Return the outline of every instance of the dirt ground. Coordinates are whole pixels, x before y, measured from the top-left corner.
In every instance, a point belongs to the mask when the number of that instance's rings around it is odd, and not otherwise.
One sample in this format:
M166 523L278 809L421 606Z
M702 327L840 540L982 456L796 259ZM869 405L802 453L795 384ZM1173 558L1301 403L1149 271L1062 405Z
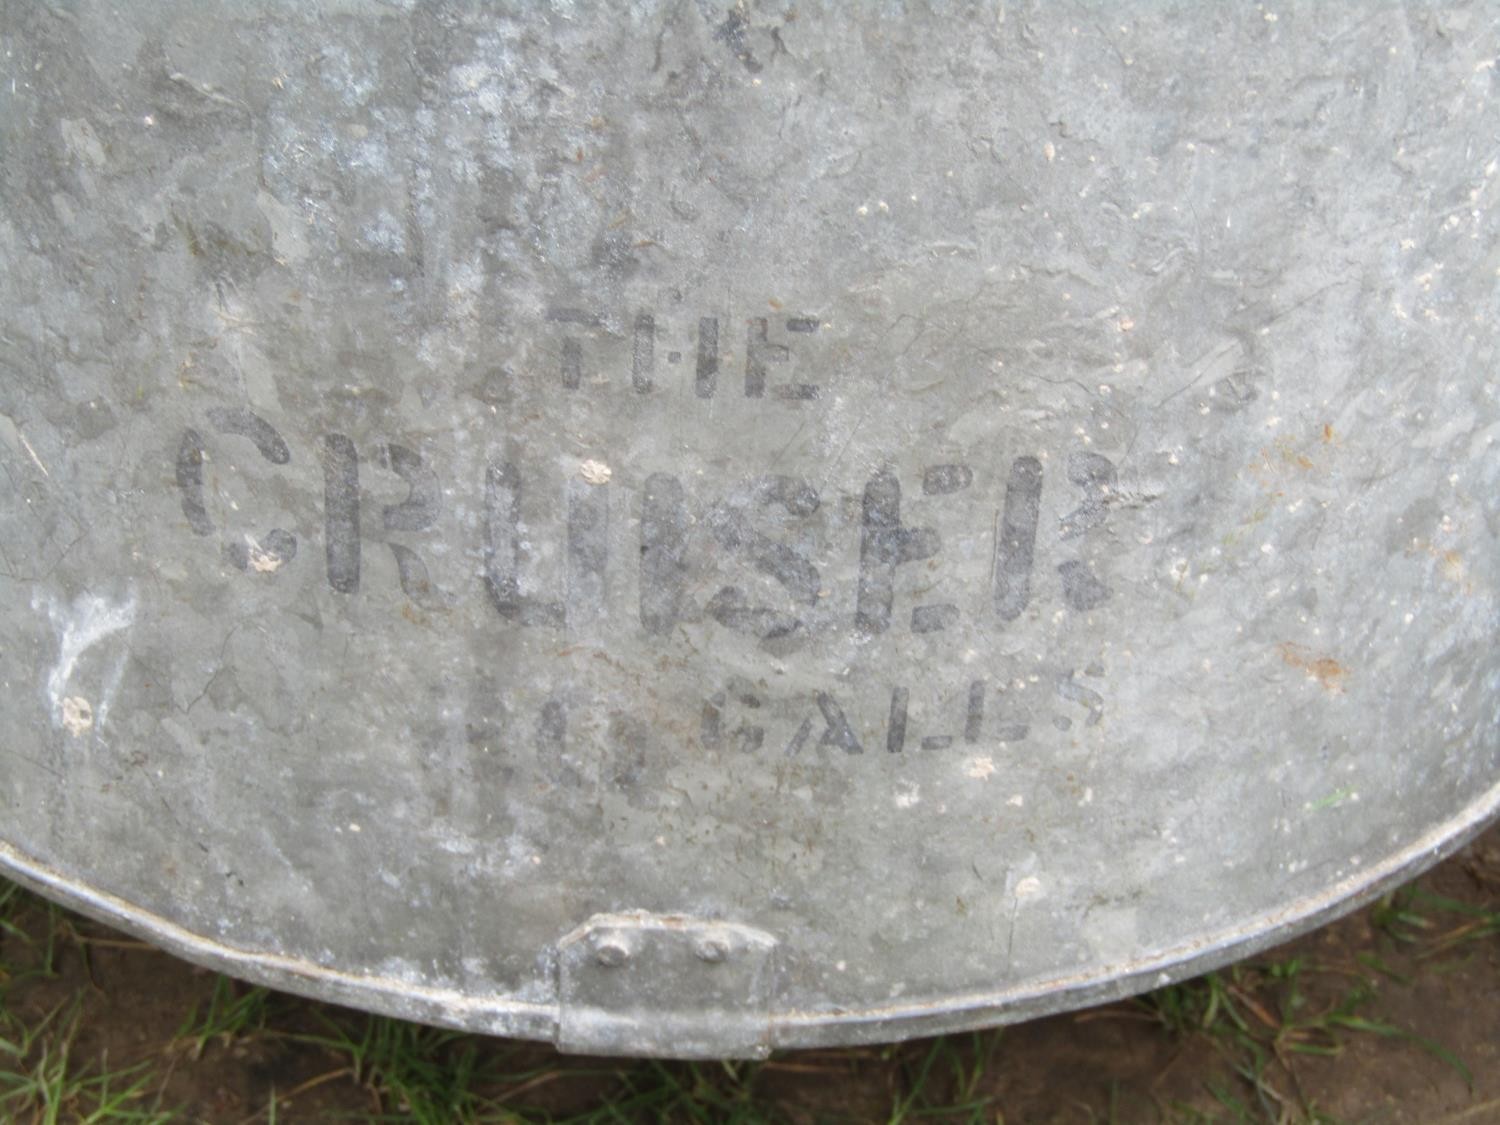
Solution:
M1325 1122L1442 1125L1500 1122L1500 831L1495 828L1453 859L1372 907L1237 967L1133 1000L994 1031L873 1048L783 1053L762 1064L667 1064L563 1057L544 1046L461 1035L370 1016L230 982L0 884L0 1121L195 1122L406 1121L976 1121L1008 1123Z

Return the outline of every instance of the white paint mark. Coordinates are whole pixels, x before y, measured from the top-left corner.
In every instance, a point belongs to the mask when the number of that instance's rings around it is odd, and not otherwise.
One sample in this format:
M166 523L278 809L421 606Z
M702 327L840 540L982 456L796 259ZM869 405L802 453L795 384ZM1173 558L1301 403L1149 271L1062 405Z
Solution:
M69 608L49 599L46 606L49 620L59 635L59 652L57 661L49 673L46 682L46 692L51 706L54 725L61 725L64 715L63 693L78 661L87 650L104 639L129 627L134 621L136 603L133 595L118 605L96 595L80 595ZM100 703L101 712L107 710L108 698ZM41 607L33 600L33 609Z
M920 786L913 782L902 781L898 783L901 787L894 796L894 803L897 808L908 809L920 803Z
M62 699L62 725L72 737L80 737L94 726L93 710L88 700L80 696L70 696Z
M965 773L969 778L977 780L985 780L996 772L996 767L992 758L988 756L976 756L968 761L965 765Z
M600 485L607 484L612 476L612 469L606 463L591 459L582 461L579 467L580 476L588 483L594 485Z
M1042 887L1039 879L1034 876L1028 876L1017 882L1014 893L1017 899L1033 897L1041 893Z
M128 651L121 651L101 689L99 705L96 710L95 722L99 730L103 731L113 699L116 695L123 676L128 655Z

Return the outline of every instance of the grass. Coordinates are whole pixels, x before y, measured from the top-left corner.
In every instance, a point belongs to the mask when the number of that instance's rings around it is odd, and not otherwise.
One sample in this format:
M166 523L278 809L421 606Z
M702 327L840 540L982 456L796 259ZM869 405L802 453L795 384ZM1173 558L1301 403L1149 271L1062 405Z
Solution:
M404 1120L426 1125L485 1120L498 1110L480 1090L503 1080L500 1075L491 1073L476 1036L372 1015L339 1020L318 1011L317 1017L326 1029L323 1034L298 1036L301 1042L322 1047L341 1060L340 1069L369 1092L374 1106L370 1120Z
M1458 1072L1471 1087L1472 1075L1457 1057L1437 1043L1357 1012L1376 997L1372 978L1360 977L1349 984L1344 971L1319 968L1296 956L1287 960L1237 966L1143 996L1137 1002L1174 1035L1205 1035L1223 1055L1238 1082L1210 1081L1206 1086L1228 1121L1277 1125L1322 1125L1333 1120L1304 1094L1298 1067L1298 1057L1333 1058L1343 1053L1350 1033L1369 1034L1407 1041L1428 1051ZM1317 982L1329 997L1314 1003L1305 990L1310 977L1332 977L1336 985L1330 990L1326 979Z
M1416 884L1387 895L1372 911L1372 922L1397 942L1420 947L1417 954L1424 958L1441 956L1460 949L1469 943L1481 941L1500 934L1500 910L1433 893Z
M0 1036L0 1110L5 1120L44 1123L138 1123L142 1125L173 1120L152 1096L157 1083L148 1062L111 1070L106 1051L95 1064L78 1062L74 1050L82 1009L76 999L61 1017L62 1007L55 1008L29 1027L10 1017L5 1022L6 1036Z
M916 1060L904 1094L895 1101L890 1119L891 1125L938 1116L953 1120L992 1120L994 1097L984 1092L982 1081L1000 1044L1001 1031L972 1032L965 1036L948 1036L936 1038ZM935 1091L934 1086L941 1086L942 1093Z
M1216 1045L1240 1081L1234 1086L1215 1080L1206 1084L1221 1113L1211 1119L1279 1125L1323 1125L1334 1121L1303 1095L1297 1064L1298 1057L1336 1057L1344 1052L1352 1034L1395 1041L1430 1055L1456 1074L1472 1093L1475 1076L1459 1054L1437 1040L1366 1013L1382 986L1410 987L1416 980L1411 970L1401 972L1378 954L1364 951L1354 956L1354 967L1321 965L1302 956L1262 962L1249 962L1144 995L1134 1002L1167 1032L1175 1036L1203 1035ZM1368 910L1369 924L1415 962L1415 972L1442 972L1436 959L1474 948L1500 933L1500 910L1434 893L1416 884L1389 894ZM1182 1121L1204 1120L1186 1107L1177 1106Z
M56 906L36 898L14 885L0 880L0 944L8 955L0 961L0 1121L48 1125L66 1122L82 1125L147 1125L174 1120L156 1097L159 1086L151 1061L143 1060L119 1067L111 1066L107 1047L92 1057L78 1047L86 1005L82 990L30 1018L14 1007L11 994L26 984L56 977L59 954L65 941L76 938L69 917ZM19 950L20 958L10 956L11 950Z
M199 1060L210 1043L217 1041L226 1044L238 1037L251 1034L265 1027L271 992L265 988L244 985L223 975L217 975L208 1001L201 1015L199 1005L194 1005L187 1014L174 1037L174 1044L185 1051L192 1060Z
M219 976L202 976L196 1000L132 1052L90 1028L109 991L94 980L94 949L155 960L156 971L177 964L0 881L0 1122L114 1124L215 1120L175 1108L198 1092L184 1079L196 1071L263 1075L230 1125L297 1120L403 1121L427 1125L540 1122L568 1125L643 1121L686 1122L874 1121L895 1125L940 1122L1004 1125L1005 1091L1017 1082L1017 1032L987 1031L886 1046L792 1053L761 1063L565 1059L537 1046L473 1036L303 1001ZM1500 910L1416 885L1389 895L1365 915L1379 941L1332 961L1303 952L1251 961L1068 1020L1114 1020L1172 1055L1158 1073L1094 1083L1089 1091L1058 1089L1058 1121L1177 1125L1335 1125L1306 1081L1308 1069L1337 1064L1355 1044L1374 1044L1403 1067L1424 1056L1471 1089L1476 1077L1453 1046L1389 1017L1382 1001L1445 972L1469 972L1500 936ZM1195 1070L1168 1076L1179 1055L1197 1060Z

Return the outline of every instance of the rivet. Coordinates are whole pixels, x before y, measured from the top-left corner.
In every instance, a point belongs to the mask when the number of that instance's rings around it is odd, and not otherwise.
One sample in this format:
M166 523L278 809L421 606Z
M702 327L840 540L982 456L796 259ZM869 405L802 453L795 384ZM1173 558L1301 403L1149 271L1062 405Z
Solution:
M595 951L595 959L598 964L605 967L616 967L625 963L629 958L629 950L620 941L613 939L606 939L598 944Z
M729 951L727 945L722 939L714 938L706 938L699 941L695 947L695 954L700 960L710 963L718 963L724 961L728 957Z

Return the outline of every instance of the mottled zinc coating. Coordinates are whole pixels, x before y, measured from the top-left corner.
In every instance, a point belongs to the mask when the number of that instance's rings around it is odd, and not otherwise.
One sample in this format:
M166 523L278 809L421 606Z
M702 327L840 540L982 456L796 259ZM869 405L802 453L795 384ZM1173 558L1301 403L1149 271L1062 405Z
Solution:
M904 10L807 4L517 5L0 1L0 865L34 886L241 976L386 1011L591 1050L711 1055L881 1038L1020 1018L1146 988L1287 936L1453 848L1497 807L1497 383L1498 30L1487 5L945 5Z

